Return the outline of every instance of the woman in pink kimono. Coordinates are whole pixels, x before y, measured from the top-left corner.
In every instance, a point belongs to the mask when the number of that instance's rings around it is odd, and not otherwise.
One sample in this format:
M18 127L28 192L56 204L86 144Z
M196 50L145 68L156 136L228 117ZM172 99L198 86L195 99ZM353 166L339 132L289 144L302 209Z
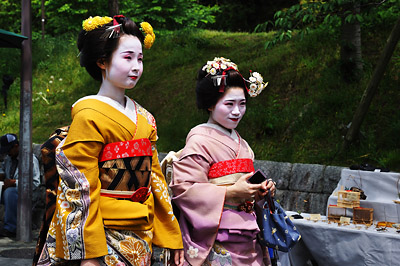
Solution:
M225 58L215 58L200 69L197 82L196 92L198 108L207 110L209 114L208 121L193 128L188 134L185 147L181 152L178 160L173 163L173 178L171 184L171 188L174 195L173 200L180 212L180 224L183 237L185 256L185 265L269 265L269 258L267 249L261 246L257 240L257 235L260 231L257 222L255 208L255 202L263 198L269 190L274 194L275 188L274 183L270 179L258 184L252 184L247 181L254 171L254 155L252 150L244 139L243 140L235 129L246 111L247 95L255 96L261 92L266 86L260 74L256 72L251 73L249 80L245 80L238 71L236 64Z

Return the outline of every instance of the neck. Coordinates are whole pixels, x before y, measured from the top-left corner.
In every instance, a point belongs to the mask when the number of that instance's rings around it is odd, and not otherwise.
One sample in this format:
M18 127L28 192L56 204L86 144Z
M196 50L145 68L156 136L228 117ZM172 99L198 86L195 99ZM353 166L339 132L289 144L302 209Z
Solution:
M231 134L233 130L232 129L228 129L224 127L218 123L216 122L210 117L207 122L208 124L212 124L217 126L223 130L224 130L228 133Z
M111 90L110 86L105 85L104 82L103 82L101 86L97 95L108 97L116 101L121 104L121 106L125 107L126 106L125 95L125 91L124 89L112 88Z

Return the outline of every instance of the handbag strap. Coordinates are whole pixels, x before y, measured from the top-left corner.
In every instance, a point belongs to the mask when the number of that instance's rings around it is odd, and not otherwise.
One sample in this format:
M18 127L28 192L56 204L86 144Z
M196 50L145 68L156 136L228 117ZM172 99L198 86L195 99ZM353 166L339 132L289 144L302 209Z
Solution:
M270 189L268 189L268 193L266 194L264 198L266 201L269 207L269 208L273 214L275 212L276 208L275 209L274 199L275 198L271 197L271 194Z

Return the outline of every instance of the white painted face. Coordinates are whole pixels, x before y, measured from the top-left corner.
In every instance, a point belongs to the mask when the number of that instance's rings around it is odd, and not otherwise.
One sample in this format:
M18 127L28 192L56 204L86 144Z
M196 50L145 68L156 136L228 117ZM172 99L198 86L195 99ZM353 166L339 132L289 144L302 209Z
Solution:
M120 37L118 48L113 52L110 63L106 64L105 71L105 76L103 82L106 82L118 89L130 89L134 87L137 83L141 76L143 72L143 60L142 45L138 38L134 36L130 35L124 35Z
M229 130L236 128L244 115L246 110L246 100L243 88L237 87L232 87L227 90L224 94L218 101L215 106L209 109L210 113L209 122L211 123L218 124L223 127Z

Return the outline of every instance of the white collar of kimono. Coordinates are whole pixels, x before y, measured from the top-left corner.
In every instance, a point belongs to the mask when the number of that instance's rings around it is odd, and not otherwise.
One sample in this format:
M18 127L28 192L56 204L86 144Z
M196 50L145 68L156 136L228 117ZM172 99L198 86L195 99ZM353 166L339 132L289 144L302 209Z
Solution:
M95 95L90 95L82 98L75 102L72 107L73 107L79 102L83 100L90 99L95 99L103 102L107 104L108 104L122 113L128 117L132 122L136 124L137 122L137 118L136 105L134 101L125 95L126 104L125 108L118 102L110 98L105 96Z
M234 129L230 131L217 124L206 122L208 123L200 124L202 125L210 127L220 131L225 134L229 136L237 142L239 141L238 135Z

